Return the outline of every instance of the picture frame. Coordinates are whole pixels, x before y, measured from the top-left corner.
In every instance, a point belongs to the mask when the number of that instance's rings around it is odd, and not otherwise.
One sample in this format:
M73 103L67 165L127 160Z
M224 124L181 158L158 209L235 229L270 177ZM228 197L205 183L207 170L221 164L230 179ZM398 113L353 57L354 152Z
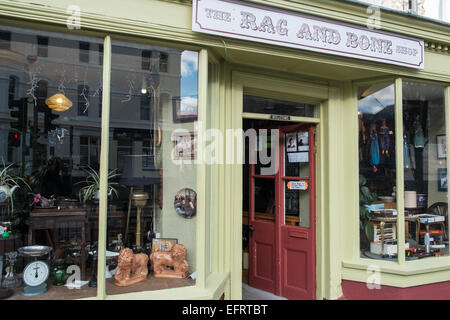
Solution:
M153 238L152 241L152 254L153 252L164 251L170 251L173 246L178 243L178 239L174 238Z
M438 185L438 191L441 192L446 192L448 189L448 182L447 169L445 168L438 168L438 179L437 177Z
M172 98L173 114L173 122L176 123L193 122L197 120L198 116L198 104L194 107L182 103L182 98L178 96Z
M447 158L447 146L446 135L438 135L436 136L437 144L437 158L439 159L443 159Z
M197 143L197 136L195 132L183 132L174 132L172 135L172 140L174 144L173 153L173 160L196 160L197 154L197 147L196 149Z

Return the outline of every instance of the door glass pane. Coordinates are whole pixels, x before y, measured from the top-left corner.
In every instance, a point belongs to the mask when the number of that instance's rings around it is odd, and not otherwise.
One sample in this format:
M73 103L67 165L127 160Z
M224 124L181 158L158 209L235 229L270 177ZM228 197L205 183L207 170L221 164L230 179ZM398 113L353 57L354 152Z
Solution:
M309 227L310 225L310 190L308 181L304 180L295 180L291 181L285 181L285 197L284 201L285 215L285 224L294 226Z
M254 192L255 214L255 219L260 220L275 221L275 179L254 179Z
M309 144L308 131L302 130L297 132L290 132L285 134L285 168L284 175L292 177L309 177Z

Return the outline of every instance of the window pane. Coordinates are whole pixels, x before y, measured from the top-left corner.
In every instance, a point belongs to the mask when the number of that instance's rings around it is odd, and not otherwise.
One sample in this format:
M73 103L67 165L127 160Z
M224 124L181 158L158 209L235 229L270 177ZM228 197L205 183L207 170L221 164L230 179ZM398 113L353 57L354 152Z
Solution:
M448 255L447 202L447 145L444 97L444 88L440 86L413 82L403 81L404 155L405 214L408 218L407 239L410 248L406 259L412 259L425 256Z
M358 93L358 114L359 154L360 196L360 243L361 257L367 258L393 260L397 259L396 221L397 217L395 193L396 180L395 133L395 92L393 84L386 83L384 84L376 84L359 88Z
M305 117L317 117L315 105L299 103L294 102L271 99L272 98L259 97L248 95L244 95L244 112L280 115L300 116Z
M159 74L158 59L160 48L130 43L113 42L112 55L109 169L113 172L110 181L111 191L108 200L108 223L107 244L108 254L112 256L108 260L108 270L114 271L120 257L114 257L118 252L140 254L145 261L153 251L162 251L171 249L178 250L183 245L186 249L187 272L162 270L166 267L158 268L159 259L150 264L157 267L156 271L143 262L143 267L149 273L132 286L120 286L125 280L119 278L117 283L114 277L107 278L106 289L109 295L138 291L158 290L172 287L189 286L196 284L193 279L186 277L196 270L196 166L192 161L196 157L194 122L197 116L185 117L179 122L174 112L184 112L183 107L177 110L173 109L173 99L180 97L181 104L197 109L197 78L198 56L196 52L173 49L167 50L174 65L168 68L172 73ZM123 247L129 249L121 251Z
M71 299L96 296L97 289L88 285L92 271L97 272L93 258L89 253L97 240L97 203L95 196L98 186L85 170L89 165L93 168L90 174L95 175L98 168L98 144L92 145L90 136L99 139L101 130L100 118L89 119L88 124L78 118L79 83L96 88L101 86L102 68L97 65L93 68L79 63L79 41L75 37L69 38L66 34L50 33L25 29L0 26L0 46L4 51L0 56L0 106L2 117L0 128L0 165L9 175L14 176L19 188L15 189L13 197L0 202L1 222L12 222L10 238L15 243L16 249L33 245L41 245L51 248L52 254L45 253L37 259L45 263L50 268L50 276L45 283L48 291L36 296L22 296L21 291L29 292L30 288L18 283L11 299ZM22 274L22 278L30 283L36 279L35 266L30 264L36 259L22 252L14 262L3 260L3 271L10 270L14 263L14 274ZM3 278L2 285L14 287L14 276L7 279ZM74 278L66 278L69 265L75 271ZM85 41L99 44L104 40L83 37ZM72 286L76 280L79 289L68 289L67 282ZM10 179L8 189L13 188L14 184ZM48 267L41 265L39 270L43 271Z

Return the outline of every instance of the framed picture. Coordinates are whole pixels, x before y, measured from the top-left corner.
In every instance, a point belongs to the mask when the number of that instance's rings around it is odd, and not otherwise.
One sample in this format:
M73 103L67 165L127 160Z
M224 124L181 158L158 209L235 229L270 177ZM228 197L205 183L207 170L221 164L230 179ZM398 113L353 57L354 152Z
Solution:
M297 137L296 133L286 133L286 138L285 136L286 142L286 151L289 152L296 152L297 150Z
M187 99L183 100L180 96L172 98L173 110L173 122L177 123L186 122L191 122L196 121L198 116L197 112L198 108L196 99Z
M178 243L178 239L172 238L153 238L152 241L152 252L165 251L170 251L173 246Z
M447 158L447 150L446 135L439 135L435 138L437 138L437 158L440 159Z
M446 192L448 188L448 184L447 169L445 168L438 168L438 191L442 192Z
M173 160L195 160L197 151L196 148L196 134L193 132L174 132L172 136L172 140L174 141Z

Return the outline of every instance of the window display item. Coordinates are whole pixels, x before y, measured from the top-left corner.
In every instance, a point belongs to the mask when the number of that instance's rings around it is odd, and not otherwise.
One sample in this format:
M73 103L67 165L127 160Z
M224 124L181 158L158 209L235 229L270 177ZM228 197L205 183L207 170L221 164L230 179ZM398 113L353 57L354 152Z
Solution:
M413 124L414 136L414 147L417 148L424 148L424 135L420 119L420 115L418 115L417 114L416 119Z
M184 245L180 244L175 244L170 251L163 251L153 252L150 256L153 266L154 276L160 278L183 278L187 277L188 273L189 265L186 259L187 254L187 250Z
M53 285L58 286L60 286L65 285L68 278L68 275L66 271L67 267L67 265L64 259L55 259L54 264L50 275Z
M185 188L176 193L174 204L176 212L183 218L192 218L196 213L196 193L193 189Z
M22 280L15 274L14 269L16 261L18 256L18 252L14 251L6 253L6 257L8 262L9 262L9 267L5 267L6 273L5 277L2 283L2 287L5 288L14 288L18 287L22 284ZM25 279L25 275L24 273L24 277Z
M387 126L387 123L385 119L383 119L382 122L380 129L381 139L381 145L382 155L386 155L387 156L389 155L390 139L389 135L392 134Z
M139 191L134 191L131 197L134 205L137 209L136 226L136 244L137 248L141 248L142 237L141 228L141 220L143 207L145 207L149 198L149 197L148 193Z
M67 97L60 93L56 93L56 94L45 100L45 102L49 108L55 111L62 112L67 110L72 107L72 103Z
M413 209L417 208L417 192L415 191L405 191L404 194L404 207L409 209Z
M378 171L377 165L378 166L380 162L380 151L378 139L378 136L375 123L371 123L370 136L370 164L373 168L374 173Z
M125 248L121 250L118 259L118 267L117 271L114 276L115 280L114 284L118 286L129 286L136 283L143 281L147 279L148 270L147 265L149 258L146 254L141 253L135 254L133 252L130 248Z
M393 255L397 254L397 240L386 240L383 247L383 254L382 251L382 243L380 242L371 242L370 245L370 252L374 254L381 255ZM405 250L409 249L409 244L407 241L405 244Z
M19 253L23 256L30 257L34 258L35 260L27 264L23 272L23 279L26 285L20 294L23 296L33 296L42 294L47 291L46 279L47 280L50 274L50 269L47 263L44 261L37 260L37 258L44 256L48 254L52 251L52 248L47 246L35 246L31 246L23 247L18 249Z

